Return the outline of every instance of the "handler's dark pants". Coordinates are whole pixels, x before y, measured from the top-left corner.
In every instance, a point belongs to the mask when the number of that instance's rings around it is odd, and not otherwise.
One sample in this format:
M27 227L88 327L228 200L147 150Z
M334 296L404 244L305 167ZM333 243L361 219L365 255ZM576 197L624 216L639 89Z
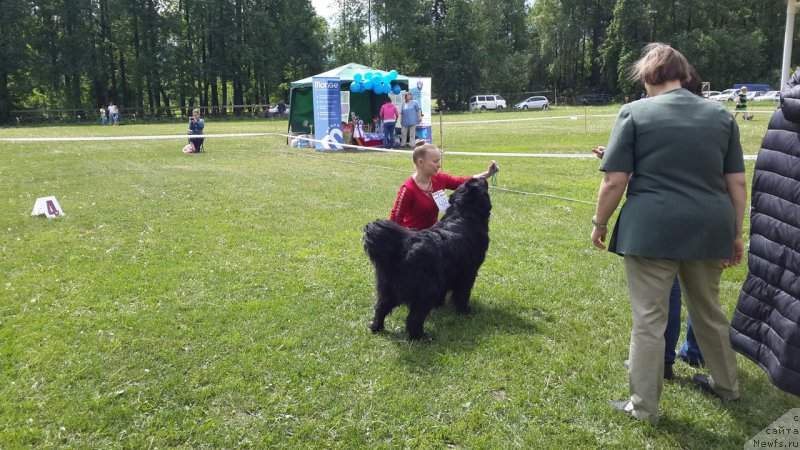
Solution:
M200 138L190 137L189 140L194 146L196 152L200 152L202 144L203 144L204 140L204 138Z

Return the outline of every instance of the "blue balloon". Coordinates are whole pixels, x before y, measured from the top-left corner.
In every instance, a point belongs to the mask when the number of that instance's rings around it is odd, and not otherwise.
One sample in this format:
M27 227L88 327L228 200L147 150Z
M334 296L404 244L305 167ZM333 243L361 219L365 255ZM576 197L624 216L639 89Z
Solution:
M372 90L373 88L373 84L371 80L367 79L368 80L364 82L362 86L363 86L364 90Z
M369 72L367 72L366 74L365 72L363 79L370 81L373 77L373 73Z
M382 80L384 84L389 84L391 81L387 73L387 75L382 76Z
M350 90L355 93L361 92L363 89L362 84L357 82L355 82L350 85Z
M399 95L401 91L401 89L399 85L394 85L392 89L392 91L395 95Z
M390 80L393 81L398 78L398 72L395 70L391 70L389 73Z
M356 83L360 83L363 79L363 78L362 74L358 73L356 74L355 74L353 78Z

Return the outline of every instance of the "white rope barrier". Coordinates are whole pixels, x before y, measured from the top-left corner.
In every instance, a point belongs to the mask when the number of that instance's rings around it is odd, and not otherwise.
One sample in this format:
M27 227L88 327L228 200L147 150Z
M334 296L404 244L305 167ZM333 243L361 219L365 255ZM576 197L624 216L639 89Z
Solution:
M199 138L216 138L239 137L257 137L274 135L274 133L233 133L231 134L215 134L193 135L184 134L178 135L159 135L139 136L133 135L125 136L63 137L22 137L0 138L0 142L69 142L92 141L113 141L136 140L163 140L178 139Z
M328 160L341 163L361 166L404 173L408 173L408 170L399 169L391 167L357 162L338 159L327 156L320 156L297 152L282 152L285 154L307 157L317 159ZM490 189L531 196L535 196L572 202L596 206L596 202L592 202L554 195L528 192L495 186L490 185Z
M145 140L187 139L189 135L182 134L180 135L123 136L97 137L69 137L47 138L0 138L0 142L69 142L94 141ZM597 158L592 154L536 154L514 153L470 152L453 152L445 151L444 155L507 157L550 158L591 159ZM196 137L209 138L256 137L271 136L302 140L310 142L320 142L313 138L280 133L231 133L229 134L217 134L195 135ZM556 199L590 205L597 205L593 202L548 194L535 193L494 186L491 189L525 195ZM321 159L329 159L336 162L402 172L407 171L390 167L337 159L327 156L323 157L296 152L283 152L290 154ZM338 144L347 149L392 153L411 154L412 150L387 149L346 144ZM745 155L744 160L756 160L756 155Z
M254 137L275 136L314 142L318 142L318 140L311 138L280 133L231 133L227 134L182 135L108 136L66 137L22 137L0 138L0 142L71 142L94 141L117 141L140 140L185 140L191 137L204 138L221 138ZM574 159L594 159L595 155L588 153L514 153L492 152L474 152L452 151L443 150L444 155L472 156L518 158L551 158ZM339 144L345 149L349 149L375 152L409 154L412 150L388 149L347 144ZM745 155L744 160L752 161L756 160L756 155Z
M553 116L530 118L500 119L468 121L452 121L442 122L443 125L481 124L486 123L520 122L533 121L556 120L561 120L568 119L575 120L580 117L581 118L585 117L590 118L602 118L617 117L618 114L599 114L593 115L575 114L568 116Z

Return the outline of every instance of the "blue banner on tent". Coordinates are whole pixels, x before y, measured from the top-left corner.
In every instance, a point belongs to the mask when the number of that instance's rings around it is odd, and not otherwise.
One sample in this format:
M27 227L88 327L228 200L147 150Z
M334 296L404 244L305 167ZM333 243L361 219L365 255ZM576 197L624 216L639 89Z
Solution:
M336 77L312 77L312 83L314 118L314 131L316 142L315 147L317 151L340 150L344 141L341 123L341 99L340 95L341 87L340 79Z

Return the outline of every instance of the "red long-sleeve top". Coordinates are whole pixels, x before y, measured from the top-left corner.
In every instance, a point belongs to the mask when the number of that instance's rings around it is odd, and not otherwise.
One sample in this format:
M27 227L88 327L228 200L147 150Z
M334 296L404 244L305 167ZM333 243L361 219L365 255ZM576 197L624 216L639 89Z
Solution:
M432 177L432 187L430 193L423 191L416 183L413 177L409 177L401 186L391 213L390 220L409 229L420 230L433 226L438 220L439 209L432 197L432 193L443 189L454 190L470 178L456 177L442 173L438 173Z

